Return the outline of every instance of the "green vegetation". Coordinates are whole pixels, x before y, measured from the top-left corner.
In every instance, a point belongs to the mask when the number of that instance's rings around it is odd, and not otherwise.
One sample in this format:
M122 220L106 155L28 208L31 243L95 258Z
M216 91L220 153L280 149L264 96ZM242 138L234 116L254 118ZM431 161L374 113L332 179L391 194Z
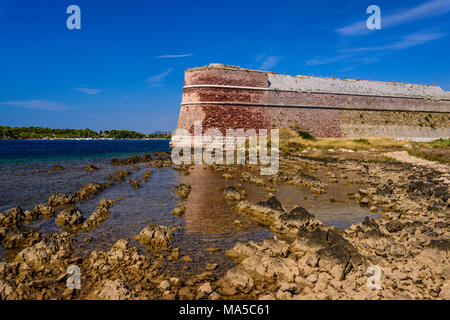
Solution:
M112 130L110 131L105 131L103 134L107 136L108 138L119 139L142 139L147 137L143 134L138 132L125 130Z
M369 138L353 139L353 140L341 138L305 138L300 135L299 131L288 128L282 128L280 131L280 150L293 152L303 150L307 148L322 150L327 150L331 149L335 150L342 149L350 149L356 151L363 150L368 151L372 149L376 149L381 152L396 150L402 150L406 142L404 141L399 141L392 138ZM311 136L308 133L306 137Z
M415 148L407 151L410 155L432 161L437 161L437 162L450 164L450 139L439 139L431 142L424 143L418 144L414 144Z
M418 157L426 160L439 162L442 163L450 164L450 148L447 147L437 148L432 147L434 148L421 148L410 150L408 150L408 153L412 156Z
M364 138L359 138L361 139L356 139L352 140L353 142L365 144L370 145L370 143L368 139Z
M298 133L299 137L300 137L306 140L311 140L313 141L317 140L309 133L304 131L299 131Z
M172 135L171 133L153 133L151 134L146 134L147 138L164 139L171 139Z
M309 138L310 134L301 134L298 129L282 128L280 131L280 150L286 152L298 152L306 149L313 150L319 150L326 151L331 149L336 150L344 149L356 151L371 151L376 152L381 156L384 152L393 151L407 151L410 155L428 160L450 164L450 139L440 139L430 142L416 142L412 141L396 140L392 138L362 138L356 139L334 138Z
M172 135L167 133L143 134L138 132L125 130L117 130L103 131L96 132L89 129L56 129L37 127L16 127L0 126L0 139L22 139L67 138L102 138L125 139L133 139L156 138L169 139Z
M450 139L444 139L440 138L442 139L434 140L435 141L428 143L433 147L439 147L437 148L444 147L450 147Z

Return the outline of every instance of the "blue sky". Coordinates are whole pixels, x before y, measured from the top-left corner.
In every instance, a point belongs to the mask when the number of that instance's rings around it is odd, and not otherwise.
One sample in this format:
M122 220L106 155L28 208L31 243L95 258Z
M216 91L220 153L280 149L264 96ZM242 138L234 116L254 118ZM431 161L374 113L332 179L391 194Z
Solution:
M173 130L176 126L182 94L185 69L215 63L221 63L294 75L300 74L374 80L434 84L450 91L450 0L416 0L382 1L378 0L328 1L323 0L309 1L212 1L178 1L34 0L0 0L0 125L90 128L95 130L126 129L148 133L157 130ZM381 30L368 30L365 26L367 6L377 4L382 10ZM81 30L68 30L66 26L67 8L71 3L81 7Z

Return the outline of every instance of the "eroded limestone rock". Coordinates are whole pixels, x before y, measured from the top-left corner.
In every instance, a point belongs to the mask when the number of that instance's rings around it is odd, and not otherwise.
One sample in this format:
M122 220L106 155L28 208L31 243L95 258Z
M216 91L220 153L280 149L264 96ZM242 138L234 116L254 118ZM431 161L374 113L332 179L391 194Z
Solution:
M142 230L139 234L135 237L141 244L154 247L159 247L166 248L170 246L170 244L173 240L173 236L171 231L169 227L151 224L151 225Z

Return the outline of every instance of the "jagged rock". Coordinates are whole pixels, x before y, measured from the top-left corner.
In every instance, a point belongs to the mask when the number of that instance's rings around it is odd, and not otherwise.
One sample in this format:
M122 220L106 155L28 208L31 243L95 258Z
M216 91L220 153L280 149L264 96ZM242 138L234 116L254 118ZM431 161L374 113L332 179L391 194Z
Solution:
M119 170L111 174L107 177L108 180L119 181L123 181L127 176L131 174L131 172L127 170Z
M71 204L73 204L75 200L74 199L72 196L66 194L60 193L56 193L51 196L48 201L48 205L54 207L63 206Z
M4 300L8 298L14 291L14 287L10 280L9 281L5 279L0 279L0 300Z
M441 287L439 295L439 298L445 300L450 300L450 280L447 279L442 287Z
M314 215L310 214L307 210L302 207L297 207L293 209L288 213L282 214L280 217L281 220L294 220L303 222L307 222L315 218Z
M169 227L151 224L151 225L142 230L135 238L142 244L151 246L156 247L161 247L166 248L170 246L170 244L173 240L173 236L171 231Z
M316 255L320 258L319 262L321 270L331 271L337 265L339 266L339 270L335 270L341 279L353 268L357 267L363 263L363 257L351 243L340 234L333 229L321 227L311 231L304 229L299 232L299 241L304 242L309 247L314 250Z
M264 202L262 201L258 203L258 205L282 212L285 212L285 210L279 200L275 197L271 197L268 201Z
M368 205L370 201L369 200L367 197L364 197L359 200L360 204L364 205Z
M32 213L38 215L36 216L50 217L54 216L55 212L55 210L53 207L43 204L38 204L33 208Z
M263 224L269 226L278 219L282 212L274 210L268 207L258 205L254 205L247 201L243 200L238 203L235 208L239 213L243 213L247 214L256 219Z
M217 300L221 299L221 297L217 292L213 292L209 295L208 299L211 300Z
M203 272L200 274L192 276L187 282L186 284L192 286L197 285L201 283L208 282L212 282L216 280L216 278L214 274L212 272L206 271L207 272Z
M190 288L188 287L182 287L178 292L178 296L180 300L193 300L194 296L194 294Z
M432 248L434 248L445 251L450 251L450 240L448 239L441 239L443 240L435 239L431 239L430 242L429 246Z
M256 177L250 173L248 172L242 172L241 175L241 181L263 186L265 185L265 181L261 178L260 177Z
M77 200L87 200L97 195L103 190L107 187L111 186L110 185L109 183L105 183L101 184L96 182L92 182L84 186L78 191L74 193L73 197Z
M191 185L190 185L186 183L182 183L176 186L176 192L179 196L180 198L184 199L188 197L192 189Z
M51 234L45 235L43 239L39 242L30 247L24 249L17 254L15 261L25 263L36 270L43 270L45 266L70 255L72 239L68 233L65 232L61 234Z
M57 223L63 226L72 226L80 224L83 222L83 216L79 209L74 206L72 207L67 207L62 209L58 214L56 220Z
M401 222L397 221L393 221L385 224L386 229L391 233L394 233L402 230L403 228L403 224Z
M207 264L206 269L207 271L211 271L217 269L218 265L219 264L213 263L211 264Z
M299 270L296 262L292 259L288 258L290 252L289 245L286 241L267 239L262 244L253 242L245 243L240 242L236 244L234 248L226 251L226 255L239 263L239 267L256 278L254 279L267 280L272 281L276 279L284 279L289 281L293 281L295 276L299 274Z
M23 223L26 219L26 216L23 211L20 207L14 207L16 208L9 209L0 214L0 225L8 226L11 225L15 225Z
M95 228L102 223L107 220L111 213L109 210L115 203L115 200L107 200L104 198L102 198L97 206L95 210L90 217L85 220L82 227L83 231L87 232Z
M185 214L186 210L186 207L183 205L179 205L171 211L172 214L177 217L181 217Z
M86 169L88 171L94 171L99 170L99 168L93 165L89 165Z
M239 193L235 187L231 186L227 187L223 190L224 199L234 201L239 201L244 199L244 196L240 193Z
M119 165L136 164L142 162L149 162L153 159L151 155L150 154L146 154L142 156L134 156L129 158L121 159L112 159L111 162L112 165Z
M321 225L321 222L317 219L305 209L301 207L296 207L288 213L284 213L274 220L274 221L270 227L270 229L279 234L283 236L292 240L296 239L299 231L305 227L312 228L316 226Z
M374 238L379 238L387 236L380 230L380 226L378 224L375 220L368 217L366 217L362 222L356 225L356 236L359 238L365 239Z
M161 281L161 282L158 287L161 291L165 291L169 289L170 288L170 284L169 281L165 280Z
M126 287L122 281L117 279L118 280L104 280L101 285L99 289L94 293L96 295L102 299L107 300L127 300L135 298L135 293L130 290Z
M187 255L182 257L182 261L186 262L188 263L193 261L193 259L189 256Z
M31 246L40 241L41 235L39 231L31 229L25 229L21 230L14 228L10 229L6 229L3 233L0 229L0 242L3 242L5 249L22 249Z
M213 290L211 286L210 282L205 282L207 283L202 284L198 289L199 292L203 294L208 295L211 293L212 293Z
M125 239L120 239L113 245L109 251L105 252L96 250L92 252L84 267L87 273L91 273L100 278L105 277L110 278L112 274L120 273L119 274L125 273L130 276L142 274L142 272L147 272L146 270L151 267L150 259L143 255L139 255L137 247L128 247L128 243Z
M226 274L223 279L222 284L222 292L226 295L233 295L239 292L249 292L253 288L254 284L252 277L246 272L240 269L236 268L231 268Z

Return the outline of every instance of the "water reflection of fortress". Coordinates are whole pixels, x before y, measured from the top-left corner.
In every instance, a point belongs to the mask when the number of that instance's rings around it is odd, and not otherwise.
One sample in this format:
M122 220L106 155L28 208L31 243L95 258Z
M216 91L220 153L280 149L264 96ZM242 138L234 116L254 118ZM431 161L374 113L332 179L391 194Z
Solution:
M230 209L224 200L222 191L218 188L224 184L224 180L209 169L205 169L200 165L195 165L191 171L191 174L182 179L195 186L184 203L186 207L186 213L184 217L186 232L191 233L195 232L205 234L224 234L236 232L236 228L234 221L237 219L241 220L243 224L240 230L241 232L246 230L251 231L256 228L260 228L257 223L250 219L242 216L238 216L235 212Z

